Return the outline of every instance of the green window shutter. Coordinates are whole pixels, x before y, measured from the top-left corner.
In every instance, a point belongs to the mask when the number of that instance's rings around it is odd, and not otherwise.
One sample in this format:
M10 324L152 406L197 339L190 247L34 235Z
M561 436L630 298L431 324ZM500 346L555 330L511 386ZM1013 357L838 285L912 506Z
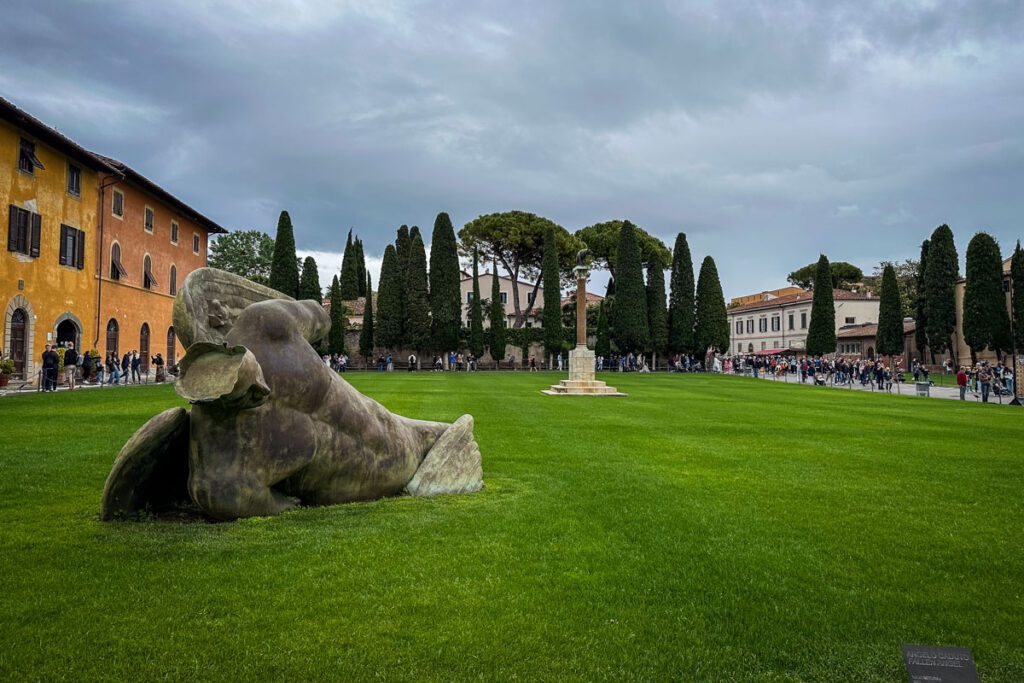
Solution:
M76 264L77 268L81 270L84 269L84 259L85 237L84 231L79 230L77 233L77 257Z
M17 251L18 239L18 208L13 205L9 205L9 221L8 244L8 251Z
M33 257L38 257L40 253L41 229L41 215L33 213L31 216L31 243L29 256Z
M66 256L67 250L66 245L69 238L69 230L68 226L62 224L60 230L59 264L63 265L67 265L67 260Z

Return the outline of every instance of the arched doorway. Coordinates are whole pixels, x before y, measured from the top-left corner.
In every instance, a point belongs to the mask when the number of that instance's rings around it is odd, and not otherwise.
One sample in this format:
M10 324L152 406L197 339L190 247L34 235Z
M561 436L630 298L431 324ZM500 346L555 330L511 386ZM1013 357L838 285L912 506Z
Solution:
M58 346L67 347L69 342L73 343L78 350L80 344L80 332L75 322L69 319L65 319L58 324L56 328L56 342Z
M11 320L11 332L10 353L15 367L14 376L20 379L25 379L26 363L26 344L28 321L28 317L24 309L19 308L14 311Z
M867 355L868 359L874 360L875 356L875 354L874 347L869 346L867 350Z
M116 319L111 318L108 322L106 330L106 352L108 355L112 353L119 358L118 348L119 336L119 327Z
M140 371L147 374L149 369L150 333L148 323L143 323L140 332L139 357L140 357Z
M167 346L165 360L165 365L169 367L174 365L176 361L175 357L176 353L176 338L173 326L168 328L166 340Z

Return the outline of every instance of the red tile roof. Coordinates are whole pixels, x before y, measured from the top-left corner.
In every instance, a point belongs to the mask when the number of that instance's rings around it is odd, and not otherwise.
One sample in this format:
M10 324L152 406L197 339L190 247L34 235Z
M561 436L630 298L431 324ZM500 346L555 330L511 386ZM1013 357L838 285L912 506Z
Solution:
M787 295L764 301L754 302L726 309L728 314L758 310L770 309L805 302L810 303L813 297L813 291L806 291L795 294ZM853 292L842 289L833 289L833 296L835 301L876 300L878 298L862 292Z

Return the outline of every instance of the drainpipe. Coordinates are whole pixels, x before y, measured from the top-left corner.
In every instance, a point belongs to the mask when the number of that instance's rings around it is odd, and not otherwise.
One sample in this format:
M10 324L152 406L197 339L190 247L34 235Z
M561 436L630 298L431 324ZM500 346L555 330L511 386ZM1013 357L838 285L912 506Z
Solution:
M97 291L96 334L92 347L99 349L99 344L101 317L102 287L103 278L102 276L104 228L105 224L105 212L104 207L105 189L114 185L123 179L123 175L117 176L110 175L99 185L99 225L100 231L97 250L97 274L98 280Z

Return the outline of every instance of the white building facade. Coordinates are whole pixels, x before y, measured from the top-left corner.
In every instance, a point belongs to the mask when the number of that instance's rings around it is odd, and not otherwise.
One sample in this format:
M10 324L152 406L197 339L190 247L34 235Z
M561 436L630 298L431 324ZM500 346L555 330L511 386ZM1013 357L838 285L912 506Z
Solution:
M800 355L805 348L810 319L813 293L810 290L734 307L727 311L730 329L730 354L743 354L779 350L789 350ZM837 331L844 326L878 322L879 300L870 294L836 289L834 293L835 309L835 327Z
M538 286L534 291L535 283L524 281L514 282L510 277L499 275L500 296L504 309L507 328L513 328L516 320L513 293L514 288L518 288L520 308L524 312L533 304L531 312L526 318L524 327L533 327L538 324L536 314L543 308L544 286ZM463 271L460 280L460 298L462 306L463 324L468 326L473 289L472 275ZM492 274L488 272L479 274L479 284L481 299L486 302L490 300L492 285ZM485 327L489 327L489 322L485 319Z

